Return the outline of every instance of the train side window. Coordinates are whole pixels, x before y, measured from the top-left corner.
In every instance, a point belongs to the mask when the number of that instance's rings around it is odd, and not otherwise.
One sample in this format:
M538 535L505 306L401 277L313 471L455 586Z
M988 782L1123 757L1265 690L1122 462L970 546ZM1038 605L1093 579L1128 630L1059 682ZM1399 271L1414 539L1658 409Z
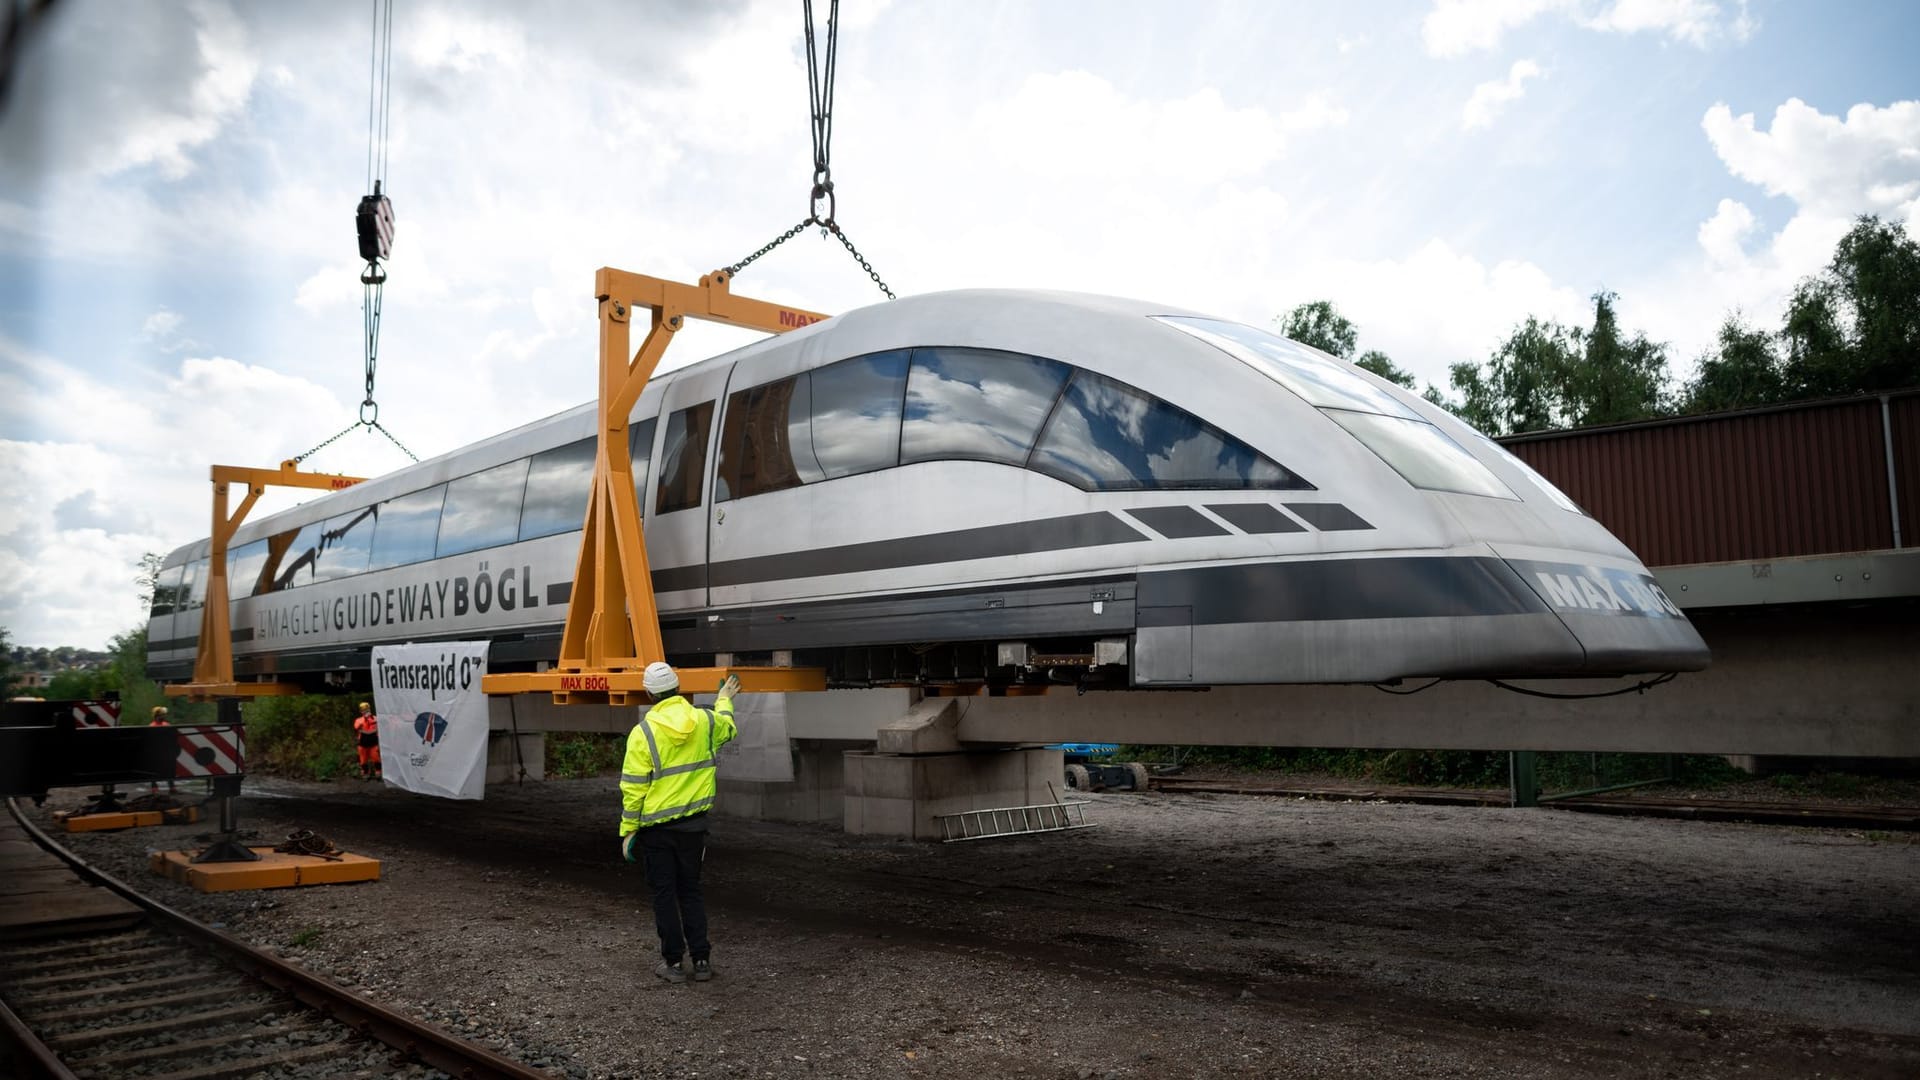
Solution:
M785 379L735 392L729 397L721 439L715 502L793 487L823 478L814 455L808 420L810 413L810 380L805 372Z
M902 406L910 354L906 349L857 357L815 369L811 373L811 446L823 480L894 467L899 463Z
M1082 369L1075 372L1062 400L1035 449L1028 467L1086 490L1223 489L1313 490L1313 485L1260 453L1181 409L1124 384Z
M288 546L273 586L275 591L299 587L322 579L317 574L317 565L321 557L320 540L325 522L314 522L300 528Z
M247 543L229 551L228 586L230 599L238 600L254 595L268 555L268 540L262 539Z
M206 584L205 579L205 568L210 560L202 559L185 564L181 587L176 599L176 610L181 612L197 610L203 607Z
M1071 369L1058 361L1013 353L961 348L926 348L914 350L908 382L901 441L901 464L933 460L972 459L1023 465Z
M637 511L643 518L646 514L645 490L647 486L653 441L657 426L657 418L650 417L642 421L629 423L629 452Z
M427 557L442 557L512 543L517 539L522 512L522 499L530 468L530 459L519 459L450 481L447 485L444 506L437 515L438 532L437 545Z
M522 541L583 528L591 489L597 445L594 436L533 455L527 474L518 538Z
M376 516L375 507L367 507L328 519L321 537L322 554L316 566L316 578L321 581L332 580L363 572L368 569Z
M661 481L656 502L656 513L666 513L697 507L702 504L702 486L706 475L705 464L714 404L710 401L676 411L669 417L662 450Z
M159 572L155 581L150 618L158 618L170 615L177 609L185 566L177 566Z
M412 493L378 504L375 530L372 541L369 569L378 570L425 561L433 558L435 537L446 489L446 485L438 485L425 490Z

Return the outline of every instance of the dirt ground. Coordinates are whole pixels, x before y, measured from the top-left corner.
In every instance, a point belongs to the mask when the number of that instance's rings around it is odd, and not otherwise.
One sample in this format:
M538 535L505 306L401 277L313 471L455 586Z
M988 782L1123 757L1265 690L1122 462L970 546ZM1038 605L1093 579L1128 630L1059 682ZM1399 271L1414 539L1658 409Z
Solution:
M1912 1077L1920 1074L1920 846L1908 835L1642 820L1551 811L1315 802L1267 797L1093 794L1088 831L937 846L847 837L833 829L717 819L706 867L717 979L672 987L651 976L657 946L638 868L618 860L613 779L491 787L484 802L460 804L355 781L321 784L250 780L240 820L268 843L303 825L386 864L378 884L201 896L146 871L146 849L189 846L206 825L71 836L74 848L180 907L387 1002L569 1077L791 1077Z

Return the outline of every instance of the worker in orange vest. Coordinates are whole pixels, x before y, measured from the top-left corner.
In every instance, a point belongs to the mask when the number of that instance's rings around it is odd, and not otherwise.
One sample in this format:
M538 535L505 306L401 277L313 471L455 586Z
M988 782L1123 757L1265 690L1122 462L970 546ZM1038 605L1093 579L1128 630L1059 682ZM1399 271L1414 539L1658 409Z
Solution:
M377 720L369 703L362 701L359 705L360 714L354 721L359 760L361 779L382 777Z
M153 706L150 715L150 726L170 726L169 711L166 706ZM150 784L150 794L158 794L158 782ZM174 780L169 780L168 788L171 795L176 792Z

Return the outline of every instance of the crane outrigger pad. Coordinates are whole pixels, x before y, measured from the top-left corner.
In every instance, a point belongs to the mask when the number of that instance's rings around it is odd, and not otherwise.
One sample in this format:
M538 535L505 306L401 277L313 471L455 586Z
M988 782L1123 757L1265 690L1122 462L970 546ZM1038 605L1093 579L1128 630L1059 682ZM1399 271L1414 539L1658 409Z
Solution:
M825 320L825 315L730 294L731 272L718 269L690 285L603 267L595 274L600 326L600 375L595 469L558 664L545 672L488 674L481 679L485 694L550 693L555 704L640 704L648 700L641 685L643 668L665 656L628 452L629 416L673 336L690 317L779 334ZM682 668L681 689L693 693L715 690L727 673L739 675L746 691L824 690L824 670L801 668ZM652 311L648 333L636 352L630 352L630 317L638 307Z

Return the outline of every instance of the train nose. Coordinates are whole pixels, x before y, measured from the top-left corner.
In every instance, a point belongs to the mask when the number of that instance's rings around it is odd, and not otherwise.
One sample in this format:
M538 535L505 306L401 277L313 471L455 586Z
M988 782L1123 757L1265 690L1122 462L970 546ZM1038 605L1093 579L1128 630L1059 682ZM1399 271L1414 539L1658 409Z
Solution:
M1502 552L1504 560L1558 618L1579 643L1585 654L1582 670L1595 676L1704 670L1711 663L1710 651L1678 605L1668 596L1651 573L1638 564L1623 565L1576 561L1579 556L1561 553L1531 553L1525 556Z

